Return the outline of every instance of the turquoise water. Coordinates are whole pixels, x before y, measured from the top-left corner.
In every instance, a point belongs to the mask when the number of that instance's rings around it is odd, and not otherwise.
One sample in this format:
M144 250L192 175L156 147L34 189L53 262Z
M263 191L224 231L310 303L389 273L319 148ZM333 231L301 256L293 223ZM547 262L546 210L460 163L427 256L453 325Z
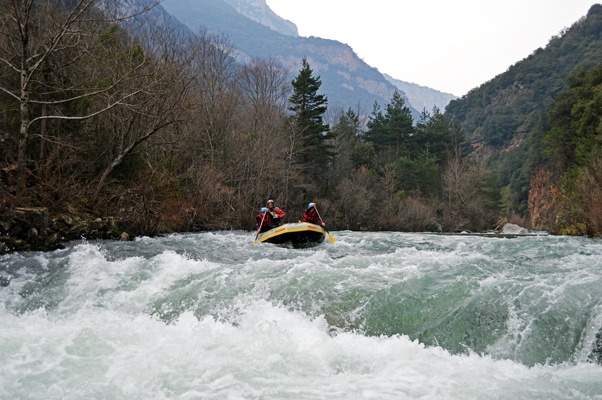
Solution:
M140 239L126 243L105 241L77 243L68 249L47 253L29 252L0 256L0 322L0 399L602 399L602 374L596 337L602 329L602 240L555 236L504 238L395 233L332 232L337 241L305 250L253 243L252 232L217 232Z

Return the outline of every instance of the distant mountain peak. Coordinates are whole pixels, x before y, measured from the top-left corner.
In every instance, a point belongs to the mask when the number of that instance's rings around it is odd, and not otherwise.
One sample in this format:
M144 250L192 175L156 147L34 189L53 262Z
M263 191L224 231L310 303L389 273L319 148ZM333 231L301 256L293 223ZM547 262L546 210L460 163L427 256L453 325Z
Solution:
M380 72L360 59L350 46L337 41L313 37L305 37L285 35L258 22L237 11L233 3L241 6L266 5L265 0L164 0L161 4L171 14L194 31L203 26L208 32L219 32L225 35L239 52L235 56L241 63L250 57L271 58L276 60L289 70L292 76L297 74L303 57L307 58L313 71L321 76L322 82L321 92L328 96L330 106L339 105L344 108L358 106L371 110L375 102L382 104L389 101L396 90L402 92L384 78ZM415 119L419 118L420 113L408 103Z
M386 74L382 74L385 78L399 89L405 93L411 105L417 110L421 111L425 109L430 112L435 107L439 108L442 112L449 103L449 102L458 98L457 96L413 83L402 81L394 78Z
M294 23L279 16L268 6L266 0L223 0L238 12L248 18L282 34L295 37L299 36L297 27Z

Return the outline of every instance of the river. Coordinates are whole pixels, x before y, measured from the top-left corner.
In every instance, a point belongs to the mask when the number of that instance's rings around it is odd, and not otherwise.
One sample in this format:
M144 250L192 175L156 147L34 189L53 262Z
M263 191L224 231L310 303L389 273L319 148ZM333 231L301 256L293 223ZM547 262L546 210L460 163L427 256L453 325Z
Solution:
M540 236L510 238L382 232L331 232L337 241L310 248L295 248L253 243L253 233L230 231L140 238L133 242L101 241L80 242L53 252L26 252L3 255L0 260L0 399L476 399L602 399L602 369L597 336L602 329L602 241L576 237Z

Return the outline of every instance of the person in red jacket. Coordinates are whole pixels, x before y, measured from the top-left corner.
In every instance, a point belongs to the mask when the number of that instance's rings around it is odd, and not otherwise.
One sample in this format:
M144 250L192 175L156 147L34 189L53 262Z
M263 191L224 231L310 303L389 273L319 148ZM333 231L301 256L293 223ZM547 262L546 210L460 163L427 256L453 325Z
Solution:
M271 229L270 225L272 222L272 217L270 212L264 207L256 217L257 223L257 231L264 232L270 229Z
M320 218L316 208L315 207L316 203L309 203L309 204L303 215L303 222L313 223L314 224L318 224L324 226L326 225Z
M285 212L279 208L275 206L274 200L270 199L269 199L267 204L268 206L268 210L272 215L273 218L271 222L271 228L282 225L282 220L285 216Z

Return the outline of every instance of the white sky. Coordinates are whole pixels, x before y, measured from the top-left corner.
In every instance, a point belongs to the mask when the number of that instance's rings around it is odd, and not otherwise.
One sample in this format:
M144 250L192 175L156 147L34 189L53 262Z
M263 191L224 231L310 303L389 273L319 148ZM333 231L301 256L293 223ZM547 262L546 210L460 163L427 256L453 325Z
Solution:
M459 96L466 94L469 90L493 78L540 47L545 47L551 37L586 15L590 7L602 0L512 0L500 1L476 0L369 0L266 0L268 4L276 14L295 23L301 36L314 36L337 40L351 46L364 61L397 79L415 83Z

